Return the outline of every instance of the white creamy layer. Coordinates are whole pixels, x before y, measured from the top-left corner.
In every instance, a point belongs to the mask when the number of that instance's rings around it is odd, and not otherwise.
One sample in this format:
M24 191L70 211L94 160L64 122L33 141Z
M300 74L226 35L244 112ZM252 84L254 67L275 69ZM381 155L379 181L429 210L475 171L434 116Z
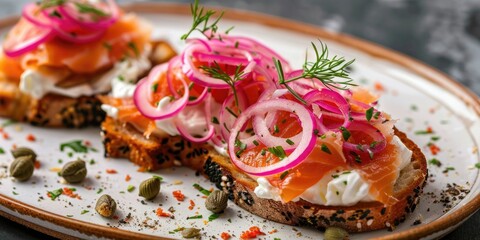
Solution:
M33 69L26 70L21 76L19 88L23 92L30 95L34 98L39 99L48 94L48 93L52 93L64 96L76 98L82 96L91 96L96 94L108 92L113 86L112 80L115 79L130 82L134 82L152 66L148 58L152 48L148 46L139 58L128 58L115 64L111 70L99 76L93 81L68 88L63 88L55 86L56 78L54 75L48 75Z
M357 204L359 202L367 202L375 200L369 193L370 188L370 184L362 178L358 171L352 170L338 173L334 172L325 175L322 179L299 196L299 198L292 200L297 202L300 198L312 203L327 206L349 206ZM261 177L257 179L258 186L257 186L254 191L257 196L261 198L272 199L281 202L280 191L271 185L266 178ZM399 167L398 172L408 165L411 159L412 151L406 147L400 139L395 135L390 142L397 147L399 153L396 160L399 162Z

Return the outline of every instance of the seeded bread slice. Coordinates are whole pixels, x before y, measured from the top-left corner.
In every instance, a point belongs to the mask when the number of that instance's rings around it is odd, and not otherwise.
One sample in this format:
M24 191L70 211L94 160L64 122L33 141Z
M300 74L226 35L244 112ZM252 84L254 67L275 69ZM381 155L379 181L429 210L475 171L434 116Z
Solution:
M27 122L35 126L50 127L80 128L92 125L97 127L104 120L105 114L100 107L102 104L96 96L85 96L77 98L72 98L53 94L49 94L40 99L34 99L19 90L17 81L10 80L0 75L0 116L18 121ZM174 50L171 45L164 41L151 41L152 52L149 58L153 66L166 61L176 55Z
M367 203L361 203L348 207L331 207L316 205L305 201L291 202L285 204L274 200L258 198L253 192L257 184L252 178L238 171L228 158L220 155L207 144L195 144L184 140L180 137L167 137L163 138L153 137L147 139L133 127L107 117L102 124L102 133L106 156L117 158L126 158L140 166L141 169L147 171L170 167L174 165L181 165L189 167L204 175L220 189L228 193L229 199L248 211L269 220L290 225L315 227L321 230L327 227L334 226L343 228L350 232L363 232L386 228L392 230L399 224L405 220L406 214L413 212L418 204L420 194L426 182L427 174L426 160L417 145L401 132L395 129L395 133L413 153L410 164L400 172L400 177L394 185L394 195L399 200L395 205L387 206L377 202Z

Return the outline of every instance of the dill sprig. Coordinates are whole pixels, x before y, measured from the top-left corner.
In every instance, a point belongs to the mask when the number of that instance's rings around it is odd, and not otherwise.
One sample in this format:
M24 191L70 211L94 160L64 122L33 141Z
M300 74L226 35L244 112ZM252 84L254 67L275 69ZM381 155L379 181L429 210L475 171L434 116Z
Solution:
M195 0L193 4L190 5L192 17L193 17L193 21L191 29L185 34L181 36L181 40L186 40L190 34L196 30L200 32L205 35L209 39L211 39L218 29L217 25L220 20L224 14L223 10L220 15L213 23L209 24L210 17L216 13L216 11L210 10L205 11L204 7L199 8L198 4L199 0ZM204 33L211 29L210 37Z
M306 58L303 68L303 72L301 75L287 79L285 78L280 60L274 58L273 60L278 73L279 83L285 86L292 94L295 97L303 103L307 103L287 84L299 79L314 79L319 80L322 84L328 88L334 88L342 90L346 90L350 86L357 86L349 76L348 68L355 60L348 61L343 57L334 56L330 59L329 55L329 51L327 46L321 42L321 53L316 45L312 42L312 46L315 53L316 60L313 62L309 62ZM338 81L334 78L340 78L345 80Z
M210 77L218 79L223 81L228 84L231 88L234 95L235 101L236 106L238 107L238 102L239 104L237 92L235 86L236 82L242 80L245 74L243 70L241 70L242 66L242 64L241 64L237 66L233 75L230 75L222 69L216 61L214 61L212 66L200 66L201 69L207 73Z

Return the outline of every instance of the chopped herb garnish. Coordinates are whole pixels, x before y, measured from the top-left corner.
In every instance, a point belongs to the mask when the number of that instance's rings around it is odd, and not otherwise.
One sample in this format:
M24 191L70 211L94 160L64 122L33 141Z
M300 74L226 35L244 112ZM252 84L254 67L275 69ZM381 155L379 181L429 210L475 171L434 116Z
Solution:
M63 5L66 1L67 0L44 0L40 2L40 8L43 9L44 9L57 6Z
M0 154L4 154L5 153L4 149L0 147Z
M373 160L374 156L374 152L370 149L367 149L368 155L369 153L369 158Z
M278 146L276 147L271 147L267 149L269 152L281 159L282 159L286 158L286 154L282 146Z
M339 195L339 191L336 191L336 195Z
M136 57L139 57L140 56L140 52L137 46L134 42L128 42L128 47L131 48L134 53Z
M199 31L203 34L208 38L211 39L218 29L217 25L220 20L223 16L224 12L222 12L218 18L210 24L209 23L210 17L217 13L212 10L208 10L204 12L204 7L198 8L199 0L195 0L193 4L190 5L192 17L193 17L193 22L190 30L185 34L181 35L181 40L186 40L191 33L195 31ZM211 30L210 36L205 35L207 31Z
M313 131L314 135L318 136L317 135L319 134L319 130L318 129L314 129Z
M153 178L156 178L160 180L161 182L163 179L163 177L156 175L154 175Z
M195 216L191 216L187 217L187 220L194 219L200 219L204 216L200 215L193 215Z
M225 108L230 114L236 118L238 118L238 116L233 110L228 107L225 107Z
M288 139L286 140L287 144L292 145L296 144L292 141L293 140Z
M322 151L329 154L332 154L330 150L326 144L322 143L321 148Z
M339 177L339 175L335 174L330 176L333 178L334 178L334 179Z
M274 125L274 133L278 133L279 132L279 128L278 125Z
M378 111L374 113L373 117L374 119L378 119L380 114L380 112Z
M218 214L211 214L208 218L209 221L212 221L216 219L221 215Z
M213 118L212 116L212 123L217 124L219 124L219 120L214 116Z
M96 163L94 159L91 159L89 162L90 165L94 165Z
M63 152L65 148L69 148L75 152L78 153L87 153L89 149L92 150L94 149L88 147L84 145L82 140L74 140L74 141L63 143L60 146L60 150Z
M101 10L89 4L78 2L74 2L77 8L80 13L90 13L98 16L103 17L107 16L109 14L107 14Z
M54 200L60 196L63 192L64 191L60 188L61 189L57 189L52 191L48 191L48 194L52 201L53 200Z
M380 142L374 141L370 144L370 148L375 148L375 146Z
M155 93L157 92L158 87L158 83L156 83L152 85L152 92Z
M256 146L260 145L259 144L257 140L253 140L253 144Z
M124 80L125 82L125 79L123 75L119 75L118 78L119 80L123 82Z
M61 164L63 163L63 160L62 159L58 159L58 163Z
M417 111L418 109L419 108L415 105L411 105L410 109L413 111Z
M342 182L345 184L343 185L347 185L348 182L346 180Z
M441 167L442 163L437 159L435 158L433 158L429 160L428 163L434 165L438 167Z
M355 162L360 163L362 163L360 156L360 155L353 151L350 151L350 153L354 158Z
M427 130L418 130L420 131L415 131L416 136L417 135L422 135L431 134L434 132Z
M475 166L477 169L480 169L480 163L476 163Z
M12 191L13 195L17 195L19 194L14 191Z
M312 45L316 58L315 62L310 62L306 59L303 68L303 72L298 76L289 79L285 79L282 65L280 60L274 58L273 61L274 61L278 76L278 82L291 92L293 96L303 103L306 103L304 99L288 85L288 83L300 79L314 79L319 80L322 84L328 88L334 88L343 90L347 89L347 86L356 86L356 84L352 83L352 79L349 76L348 68L355 60L347 61L342 57L334 56L330 59L328 47L321 42L321 54L315 45L312 41ZM334 78L341 78L346 79L343 81L335 81Z
M350 171L346 171L341 173L343 175L350 174L352 172Z
M62 16L57 10L52 11L49 15L49 16L54 17L60 18L61 20Z
M69 218L73 217L73 215L66 215L66 217L70 217Z
M240 42L236 41L234 47L237 48L239 47L239 43Z
M237 156L240 156L247 147L247 144L244 143L238 140L236 140L235 143L235 147L238 147L239 149L236 153Z
M374 108L373 107L369 108L366 112L366 117L367 121L370 121L372 117L374 112Z
M103 189L101 188L97 190L97 194L99 194L103 192Z
M280 179L282 180L285 179L285 178L289 173L288 169L287 171L285 171L280 175Z
M264 156L265 156L266 152L266 150L264 149L261 150L261 155Z
M135 186L131 185L130 184L127 188L127 191L130 192L134 191L135 190Z
M210 191L204 188L198 184L193 184L193 187L199 191L203 194L207 196L209 196L210 195Z
M351 134L345 127L341 126L340 129L342 133L343 139L346 141L350 138Z
M443 173L447 173L447 172L455 170L455 168L453 167L446 167L444 171L443 172Z
M81 213L83 215L89 212L89 210L82 210Z
M438 136L432 136L431 139L433 141L437 141L441 138Z

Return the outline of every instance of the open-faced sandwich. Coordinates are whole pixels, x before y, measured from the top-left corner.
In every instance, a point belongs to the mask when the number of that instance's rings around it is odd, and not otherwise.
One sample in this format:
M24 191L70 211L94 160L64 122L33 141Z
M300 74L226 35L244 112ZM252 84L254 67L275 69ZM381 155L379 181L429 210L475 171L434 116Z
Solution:
M306 61L302 69L294 70L279 54L253 39L217 33L216 20L212 25L207 21L212 12L200 11L195 3L192 10L196 22L190 32L182 37L188 42L182 53L167 63L156 66L137 86L131 85L132 97L101 97L108 116L102 127L106 156L128 158L146 171L179 165L191 167L207 177L226 193L238 205L255 214L270 220L291 225L306 225L318 228L337 226L352 232L361 232L384 228L392 229L405 219L405 215L415 210L427 175L425 157L417 146L403 133L395 128L395 119L376 108L378 97L363 88L354 85L348 75L347 68L352 62L336 56L329 56L327 47L323 44L319 47L313 44L314 60ZM202 32L206 38L187 38L194 29Z
M173 50L163 42L151 42L151 26L135 15L121 11L113 0L97 1L73 0L45 0L26 5L20 19L7 35L3 43L3 53L0 57L0 116L31 123L35 125L54 127L81 127L93 124L98 125L104 118L104 113L100 108L100 101L94 96L114 91L114 96L120 97L126 92L123 86L125 82L135 82L151 68L152 62L155 64L174 55ZM163 54L158 60L158 51Z

